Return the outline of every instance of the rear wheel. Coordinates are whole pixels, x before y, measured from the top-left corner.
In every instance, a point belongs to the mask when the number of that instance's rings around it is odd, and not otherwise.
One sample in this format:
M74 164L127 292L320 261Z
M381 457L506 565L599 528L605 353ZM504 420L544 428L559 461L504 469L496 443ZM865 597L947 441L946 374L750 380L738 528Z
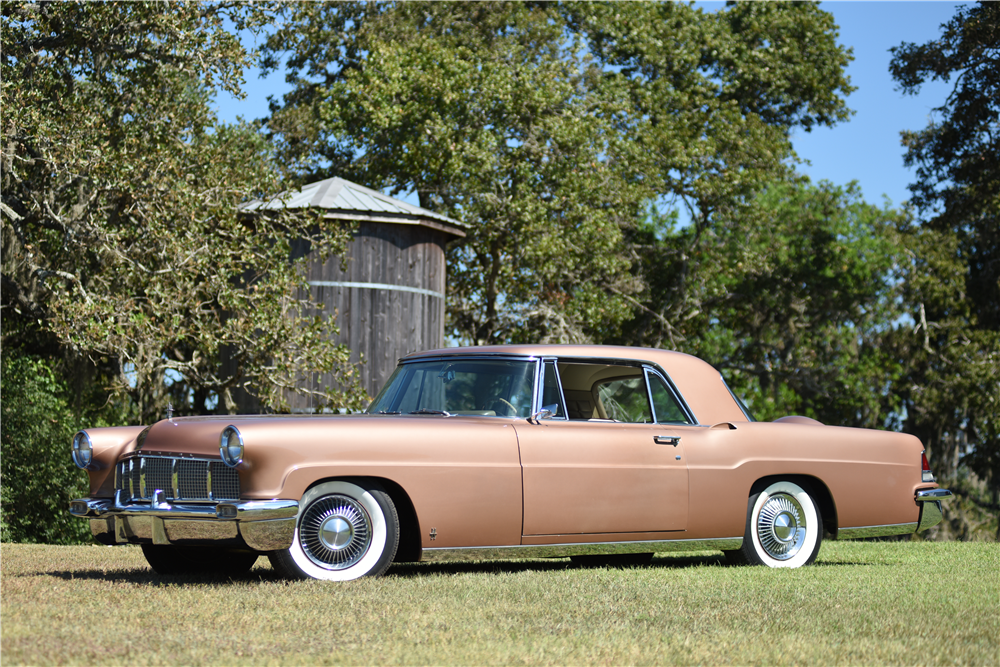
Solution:
M397 512L389 496L374 482L334 481L317 485L306 492L300 503L300 511L292 544L288 549L268 554L272 565L279 574L291 578L310 578L339 581L381 575L391 563L398 545L399 526Z
M725 553L729 562L768 566L775 568L793 568L812 563L818 555L822 539L822 523L819 507L804 488L793 482L783 481L771 484L749 498L747 519L743 545L739 551Z
M212 547L184 547L173 545L142 544L141 547L145 558L152 569L159 575L212 574L238 576L246 573L254 566L260 554L256 552Z

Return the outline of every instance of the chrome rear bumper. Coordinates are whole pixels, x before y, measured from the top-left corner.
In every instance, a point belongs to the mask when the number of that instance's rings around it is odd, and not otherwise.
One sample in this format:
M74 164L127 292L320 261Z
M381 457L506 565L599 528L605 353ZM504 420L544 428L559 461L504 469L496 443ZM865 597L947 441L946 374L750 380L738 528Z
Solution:
M941 501L952 498L953 494L950 490L939 488L916 491L915 501L920 504L921 508L919 524L916 529L917 532L924 530L940 523L943 519L942 512Z
M855 527L840 527L835 538L839 540L857 539L907 534L922 531L942 522L942 517L941 501L951 498L953 494L948 490L939 488L931 489L917 490L914 499L920 509L918 522L883 525L875 525Z
M123 503L119 492L114 499L78 499L70 502L70 512L75 516L89 519L95 540L103 544L142 543L188 545L212 545L242 547L260 551L272 551L287 548L292 544L299 502L292 500L259 500L190 504L172 504L166 501L161 491L149 503Z

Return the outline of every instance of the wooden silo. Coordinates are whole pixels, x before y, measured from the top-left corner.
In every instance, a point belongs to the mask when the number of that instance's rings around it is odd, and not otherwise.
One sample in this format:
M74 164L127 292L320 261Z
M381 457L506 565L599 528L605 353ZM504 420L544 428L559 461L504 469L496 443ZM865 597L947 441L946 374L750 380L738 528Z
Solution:
M356 229L346 252L346 269L341 268L341 257L331 257L326 262L314 261L309 264L307 277L315 300L324 304L324 314L335 315L340 331L337 341L351 348L353 362L362 361L361 372L362 387L373 397L388 378L400 357L416 351L444 347L446 265L445 246L451 240L465 235L460 223L446 217L339 178L331 178L307 185L283 202L286 207L315 207L323 210L325 219L352 224ZM312 412L315 407L310 396L293 395L288 398L294 412ZM311 379L314 388L337 385L332 377L319 376ZM241 409L256 412L258 407L241 401Z

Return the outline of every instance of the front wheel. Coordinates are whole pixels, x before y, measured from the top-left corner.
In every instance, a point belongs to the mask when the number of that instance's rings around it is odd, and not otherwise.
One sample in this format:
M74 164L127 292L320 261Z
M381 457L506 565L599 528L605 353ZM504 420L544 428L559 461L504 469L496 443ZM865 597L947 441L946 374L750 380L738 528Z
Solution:
M391 563L398 545L399 526L397 513L392 501L380 486L371 482L334 481L320 484L308 490L302 499L292 545L287 549L268 554L272 567L280 574L288 578L344 581L366 576L381 576Z
M750 497L743 545L739 551L726 554L730 562L744 562L755 565L766 565L773 568L793 568L812 563L818 555L822 539L822 523L819 507L806 490L793 482L781 481L770 485L760 492Z

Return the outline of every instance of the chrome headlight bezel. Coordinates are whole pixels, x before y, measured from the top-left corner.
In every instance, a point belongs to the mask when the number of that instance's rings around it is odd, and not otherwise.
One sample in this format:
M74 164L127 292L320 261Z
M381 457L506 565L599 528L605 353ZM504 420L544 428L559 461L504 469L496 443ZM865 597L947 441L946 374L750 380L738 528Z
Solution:
M87 469L93 461L93 446L90 438L86 431L80 431L75 434L72 444L72 459L76 466L82 469Z
M224 463L231 468L235 468L243 462L244 452L244 442L241 434L237 428L233 425L228 425L222 432L220 439L220 455Z

